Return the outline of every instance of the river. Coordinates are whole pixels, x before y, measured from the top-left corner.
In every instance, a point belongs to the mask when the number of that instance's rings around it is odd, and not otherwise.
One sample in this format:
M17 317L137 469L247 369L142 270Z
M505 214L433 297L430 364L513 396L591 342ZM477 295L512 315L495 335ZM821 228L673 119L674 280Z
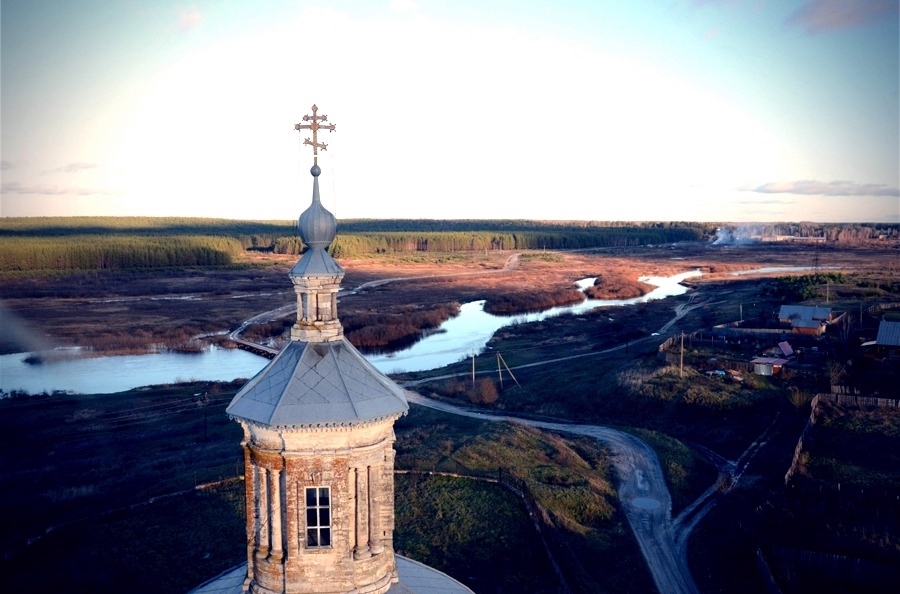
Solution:
M266 359L238 349L213 348L198 354L165 353L108 357L84 357L64 358L39 365L31 365L25 362L28 352L0 356L0 391L8 393L17 390L35 394L59 391L79 393L117 393L141 386L176 383L194 380L223 381L252 377L267 363ZM407 348L394 353L367 357L381 372L421 371L443 367L480 352L498 329L509 325L532 322L567 313L580 313L601 307L619 307L682 294L688 290L680 282L688 278L701 275L698 270L667 277L640 277L642 281L657 287L642 297L619 300L586 300L574 305L557 307L537 313L508 316L496 316L483 311L484 301L469 302L461 306L459 315L445 322L438 331ZM581 279L576 284L583 289L593 284L595 278Z

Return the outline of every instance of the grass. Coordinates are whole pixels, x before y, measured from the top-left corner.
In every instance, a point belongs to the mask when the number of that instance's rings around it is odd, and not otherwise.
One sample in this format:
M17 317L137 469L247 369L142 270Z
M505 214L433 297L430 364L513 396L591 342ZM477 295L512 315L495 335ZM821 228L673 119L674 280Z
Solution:
M187 591L242 561L246 551L243 506L243 483L237 482L220 488L192 492L134 508L125 508L65 526L51 532L17 555L6 558L0 566L0 588L6 591L118 593L126 591L133 594Z
M194 397L189 385L136 395L0 402L0 428L8 438L0 446L5 471L0 479L0 502L7 511L2 537L5 579L24 568L33 573L49 568L71 576L73 568L97 566L104 580L94 591L140 580L133 558L148 565L174 558L196 559L216 550L188 539L196 530L185 528L185 536L167 540L173 547L162 552L151 538L154 530L177 535L186 512L164 509L170 500L130 508L156 494L193 484L239 457L239 430L226 419L207 418L208 439L201 439L205 407L189 408L156 419L123 417L128 408ZM685 449L687 440L700 442L733 459L781 412L790 422L806 414L792 406L780 380L750 378L743 384L687 373L683 379L654 359L659 337L635 344L635 339L657 331L672 315L672 300L623 309L614 308L503 330L491 345L511 366L568 355L589 354L585 358L514 370L521 387L506 382L494 409L635 428L658 451L677 505L709 485L710 468ZM397 424L398 467L494 474L503 465L523 480L548 508L571 580L579 591L649 591L653 586L612 493L606 453L597 444L416 410ZM691 563L702 592L759 592L755 547L796 533L822 545L841 541L849 552L868 550L896 561L895 532L850 522L860 510L890 515L890 505L853 505L846 514L815 514L821 495L799 503L786 501L782 479L800 429L791 427L769 440L736 490L719 501L691 539ZM283 284L284 270L196 270L116 273L4 282L3 295L33 304L34 319L55 328L72 314L37 297L77 298L80 313L107 294L135 296L202 292L230 311L212 316L207 302L185 318L221 327L293 297ZM892 450L897 435L887 428L887 445L868 441L870 433L883 432L874 419L848 426L823 427L836 445L831 464L824 450L810 460L816 477L840 470L882 484L896 480L894 473L880 477L865 452ZM755 297L755 281L697 285L710 304L688 314L671 332L737 319L737 301L742 301L744 317L764 319L775 300L771 295ZM416 293L404 282L383 290L393 304L401 287L410 304L429 291L448 299L445 289L470 295L509 290L506 285L466 288L441 282ZM244 554L242 521L236 541L212 520L198 529L204 536L237 546L237 556L215 562L240 563ZM896 289L887 274L873 286L841 284L841 298L857 291L895 298ZM433 495L446 518L453 500L466 502L475 489L450 485L447 496ZM129 304L129 316L143 311L142 324L182 326L135 301ZM103 326L123 320L112 332L134 331L135 320L101 311L96 318ZM231 514L207 497L192 493L183 496L186 508L201 506ZM285 291L283 297L252 295L255 300L214 298L252 290ZM558 264L535 257L522 267L546 276ZM31 545L22 557L20 544L53 525L68 523ZM116 542L116 534L135 542L135 549L107 550L101 540ZM495 351L477 359L478 371L496 373ZM459 544L471 558L495 554L485 548ZM204 566L186 587L195 586L218 571ZM630 340L628 352L601 353L604 348ZM367 280L392 275L372 269L356 275ZM396 276L414 276L414 265L404 268L397 258ZM808 505L808 521L790 522ZM152 583L154 591L184 587ZM358 298L370 304L378 289ZM73 329L68 336L84 337L84 327ZM530 287L534 276L514 282ZM397 542L408 528L398 523ZM468 361L454 368L468 373ZM887 459L888 472L897 461Z
M0 480L0 506L17 512L4 517L0 587L12 590L117 592L184 591L245 560L243 493L240 480L214 489L194 490L194 484L238 475L241 460L239 426L226 418L223 410L236 386L203 383L142 389L120 394L8 398L0 401L0 429L7 437L0 446L5 465ZM513 425L492 424L416 408L397 424L397 468L459 471L496 476L499 466L526 483L542 506L550 510L552 536L562 545L564 567L578 592L646 591L651 581L615 498L606 450L590 439L571 440ZM477 592L553 591L556 582L520 499L506 488L471 480L397 476L397 548L477 586Z
M146 502L150 498L192 488L197 484L236 476L242 464L240 449L241 430L223 412L237 387L204 382L106 395L65 395L10 398L0 401L0 429L6 437L0 449L4 463L0 494L0 507L19 510L6 518L0 545L4 553L19 549L23 543L48 527L91 517L108 510ZM24 492L17 485L27 486L27 499Z
M900 409L856 409L840 407L824 401L820 405L822 412L815 427L807 469L813 477L831 484L839 484L861 488L881 490L895 489L900 482L900 452L896 446L900 441Z
M547 556L519 497L515 493L497 484L428 474L399 474L396 478L396 518L395 549L398 553L408 556L452 575L480 594L520 593L524 591L549 594L558 592L559 584L554 575Z
M774 414L788 403L789 392L777 379L748 376L743 381L707 376L687 366L682 378L678 369L656 361L654 343L632 344L627 354L622 350L612 353L596 354L582 341L567 352L552 351L553 345L543 345L539 336L529 348L521 335L532 336L533 329L513 326L501 330L503 342L491 342L511 367L533 361L581 354L590 356L557 361L550 365L514 369L518 386L507 377L494 409L529 415L562 419L577 419L581 422L641 428L700 443L727 457L736 458L771 422ZM463 379L454 379L418 388L421 392L443 397L461 399L465 397L458 388ZM544 322L544 336L560 337L561 331L552 328L552 319ZM459 373L465 375L467 364L459 364ZM489 363L475 364L481 370ZM496 370L496 356L491 362Z
M617 501L608 451L594 439L563 437L514 424L485 422L414 407L408 416L397 423L397 468L425 471L429 470L495 477L499 467L523 482L541 507L549 511L549 530L570 583L579 592L642 592L652 588L652 581Z

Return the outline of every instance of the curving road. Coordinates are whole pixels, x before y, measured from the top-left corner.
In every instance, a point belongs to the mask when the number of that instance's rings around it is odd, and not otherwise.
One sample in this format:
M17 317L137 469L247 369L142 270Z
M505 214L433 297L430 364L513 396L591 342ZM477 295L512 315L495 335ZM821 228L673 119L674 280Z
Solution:
M665 594L698 594L698 590L690 572L687 561L687 541L693 529L713 506L717 497L734 486L758 449L766 443L768 430L734 463L700 446L694 446L717 466L720 478L674 519L671 515L671 499L659 461L653 449L636 436L606 426L540 421L478 411L427 398L407 389L406 394L409 402L449 413L495 422L511 422L547 430L587 436L599 440L612 450L614 464L619 481L618 497L659 592ZM251 317L228 335L232 340L245 343L238 335L251 323L283 315L296 308L296 304L289 304ZM674 317L658 333L663 333L690 311L710 302L693 303L699 293L692 293L686 302L674 307ZM563 360L600 355L628 346L624 344L600 351L569 356L527 364L513 369L549 364ZM395 281L429 277L408 277L379 280L360 285L351 293ZM449 378L459 374L448 374L405 383L406 388L432 381ZM508 259L504 268L493 272L509 270L518 264L518 253ZM649 336L638 340L651 340L656 336Z
M635 436L603 426L547 422L481 412L430 399L408 390L406 394L409 402L449 413L495 422L511 422L547 430L584 435L601 441L613 451L613 460L619 480L618 494L629 523L647 563L659 592L667 594L698 594L697 589L689 570L683 548L677 546L675 525L671 517L671 498L656 454L647 444ZM682 541L688 540L686 532Z

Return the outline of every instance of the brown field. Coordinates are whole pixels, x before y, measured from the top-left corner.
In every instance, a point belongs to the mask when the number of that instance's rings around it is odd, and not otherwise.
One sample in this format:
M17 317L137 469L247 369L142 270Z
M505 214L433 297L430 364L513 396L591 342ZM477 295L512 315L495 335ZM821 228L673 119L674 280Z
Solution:
M560 294L566 300L575 279L601 275L605 282L599 287L597 296L619 296L641 290L636 278L642 275L667 275L695 269L705 272L701 283L729 280L731 272L769 266L812 266L817 259L822 268L838 267L850 271L869 270L896 280L899 249L858 248L854 249L773 244L727 247L691 243L661 248L614 249L577 252L527 251L511 261L512 253L498 251L470 254L388 255L340 262L347 272L342 286L350 291L366 283L374 283L360 292L344 294L340 301L340 315L397 313L410 304L426 309L443 304L481 299L516 303L521 310L534 309L530 302L536 294ZM105 353L141 352L155 346L179 348L198 335L223 335L249 317L293 302L294 298L287 272L296 257L255 255L243 268L170 270L151 274L136 272L88 273L37 278L5 279L0 287L4 307L24 322L31 335L16 339L7 333L0 342L0 353L29 349L29 338L60 346L86 346Z

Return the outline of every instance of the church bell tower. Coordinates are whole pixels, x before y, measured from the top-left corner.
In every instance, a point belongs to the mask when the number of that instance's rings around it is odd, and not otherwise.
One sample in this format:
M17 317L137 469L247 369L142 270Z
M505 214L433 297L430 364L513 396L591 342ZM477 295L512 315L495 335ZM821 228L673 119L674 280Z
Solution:
M311 130L313 138L304 140L314 151L312 203L298 220L298 230L307 249L289 274L297 295L297 317L289 342L268 365L238 392L226 412L243 427L248 567L243 591L259 594L384 594L398 580L392 540L394 515L394 422L409 410L402 388L373 367L345 338L337 314L337 295L344 271L326 251L336 233L335 217L322 205L319 196L317 152L327 146L318 140L318 130L336 128L314 106L295 130Z

